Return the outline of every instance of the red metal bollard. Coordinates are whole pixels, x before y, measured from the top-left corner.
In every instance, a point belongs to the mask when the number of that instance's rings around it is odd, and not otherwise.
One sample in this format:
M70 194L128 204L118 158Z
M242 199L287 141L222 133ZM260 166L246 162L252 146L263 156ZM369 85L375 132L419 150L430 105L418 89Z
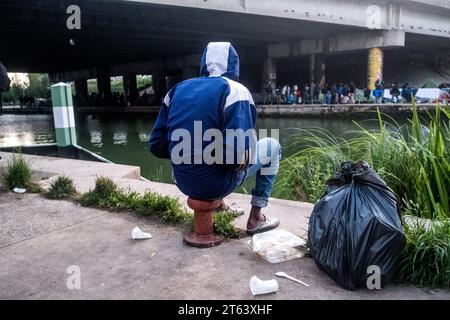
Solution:
M186 245L202 248L205 248L219 245L223 241L224 237L222 235L214 234L213 229L213 210L217 209L221 205L221 200L209 201L204 201L188 198L187 204L190 208L194 210L194 232L190 234L185 235L183 240Z

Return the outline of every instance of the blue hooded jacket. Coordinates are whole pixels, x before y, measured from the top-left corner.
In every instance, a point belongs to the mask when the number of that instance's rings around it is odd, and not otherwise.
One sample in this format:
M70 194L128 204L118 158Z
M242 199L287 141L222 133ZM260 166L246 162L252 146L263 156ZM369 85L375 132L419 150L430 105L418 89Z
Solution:
M178 188L185 194L196 199L213 200L222 198L234 191L253 155L252 147L256 141L256 136L248 137L242 145L235 138L233 146L225 136L228 129L241 129L245 132L255 128L256 120L256 109L251 95L248 89L237 81L239 77L239 58L236 51L229 42L213 42L208 44L203 53L200 71L200 77L186 80L175 85L167 94L164 99L150 138L150 150L156 157L171 159L174 176ZM204 152L211 151L211 145L217 146L211 154L221 153L221 160L211 163L205 161L202 156ZM202 138L204 133L210 129L214 129L222 134L223 140L219 140L213 135L208 138ZM190 148L180 149L181 141Z

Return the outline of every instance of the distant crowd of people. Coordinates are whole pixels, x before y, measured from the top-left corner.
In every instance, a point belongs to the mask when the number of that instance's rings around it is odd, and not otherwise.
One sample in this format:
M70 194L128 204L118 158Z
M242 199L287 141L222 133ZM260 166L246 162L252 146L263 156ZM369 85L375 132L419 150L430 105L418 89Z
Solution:
M112 92L110 101L107 99L102 95L98 93L93 92L89 95L88 100L88 106L91 107L114 106L112 107L124 107L126 106L126 102L125 95L122 93L116 92Z
M160 104L152 86L149 87L139 92L138 96L134 102L134 105L139 106L143 106L158 105Z
M383 103L385 89L388 89L392 98L393 103L401 102L403 97L401 95L401 91L398 82L393 83L386 87L383 81L377 80L375 83L375 89L372 93L375 98L375 103ZM370 90L366 89L364 95L368 100L371 94ZM409 91L409 95L405 95L407 102L411 102L411 91ZM402 89L408 89L408 82L402 86Z
M367 88L359 89L359 82L355 81L335 83L330 84L328 83L322 85L315 83L309 84L307 83L301 86L287 84L281 87L276 88L272 82L266 82L265 89L265 95L263 100L263 104L325 104L329 105L338 104L345 104L366 103L370 102L379 103L398 103L402 102L411 103L412 99L416 94L419 88L410 87L408 83L401 85L397 82L391 83L387 85L381 80L375 82L375 89L371 90ZM441 84L438 88L449 88L450 84ZM389 98L386 98L386 89L389 93Z
M280 88L276 88L272 83L268 82L266 83L264 104L271 104L275 103L282 104L310 104L314 103L337 104L356 103L356 92L359 84L356 80L350 82L345 82L321 85L316 83L308 84L307 83L301 86L287 84Z
M158 102L154 92L151 86L147 88L138 92L136 97L132 98L132 101L128 101L124 93L122 92L112 92L110 100L103 95L95 92L90 93L87 103L88 107L126 107L127 105L140 106L147 106L151 105L158 104ZM78 105L82 105L84 104L76 95L75 100Z
M36 108L47 107L51 107L51 99L37 98L29 95L25 95L18 97L17 100L13 98L8 99L4 98L3 101L6 105L15 106L18 104L20 108Z
M27 95L23 95L25 96L21 96L18 98L19 104L21 108L26 107L31 108L29 107L34 107L35 101L34 97L29 96Z

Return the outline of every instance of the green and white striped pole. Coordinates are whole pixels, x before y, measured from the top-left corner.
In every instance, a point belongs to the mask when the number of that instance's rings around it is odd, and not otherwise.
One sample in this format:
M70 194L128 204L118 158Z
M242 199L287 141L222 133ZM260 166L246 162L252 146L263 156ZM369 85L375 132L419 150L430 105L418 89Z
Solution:
M51 86L54 122L57 146L60 147L64 147L72 145L77 145L76 133L71 86L61 82Z

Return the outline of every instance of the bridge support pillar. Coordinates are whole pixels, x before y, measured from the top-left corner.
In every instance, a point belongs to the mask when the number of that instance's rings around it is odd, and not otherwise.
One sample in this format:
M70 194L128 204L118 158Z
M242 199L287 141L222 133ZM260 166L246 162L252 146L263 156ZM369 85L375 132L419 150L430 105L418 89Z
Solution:
M309 68L310 74L309 78L310 82L310 87L309 85L310 90L311 104L314 94L314 86L316 83L316 77L315 79L316 73L316 53L315 55L314 53L309 55Z
M267 82L269 82L275 86L276 88L277 75L277 71L276 60L273 58L266 58L264 62L263 81L263 88L265 88Z
M367 78L367 88L371 90L375 90L375 82L378 80L382 81L383 77L383 68L384 56L384 52L382 48L371 48L368 52Z
M78 106L84 107L88 106L88 88L87 79L78 79L74 81L75 86L75 90L76 104Z
M111 81L110 76L108 71L102 70L103 71L99 71L97 79L97 86L99 95L101 99L101 106L111 106Z
M199 68L193 67L183 67L182 72L182 79L185 80L192 78L198 77L199 75Z
M316 54L315 57L315 80L317 84L318 85L322 88L325 86L326 82L326 63L324 55L320 54Z
M158 103L158 105L162 98L163 99L167 91L166 84L166 79L165 74L161 71L154 71L156 72L152 72L152 82L155 93Z
M123 76L123 83L124 93L126 100L127 105L132 107L135 103L137 95L137 81L136 74L126 74L124 75Z

